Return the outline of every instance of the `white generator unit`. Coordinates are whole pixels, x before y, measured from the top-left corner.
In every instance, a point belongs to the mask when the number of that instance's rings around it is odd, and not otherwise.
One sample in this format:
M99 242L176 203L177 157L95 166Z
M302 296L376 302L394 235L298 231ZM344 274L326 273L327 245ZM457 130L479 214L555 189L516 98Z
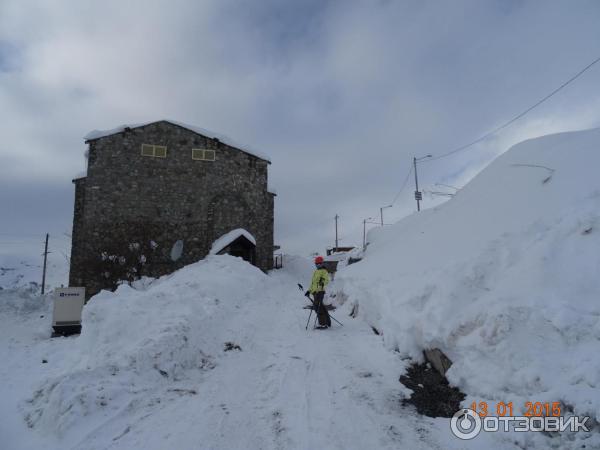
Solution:
M85 287L69 287L67 288L58 288L54 290L53 324L53 336L66 336L74 334L79 334L81 331L81 321L82 311L85 301Z

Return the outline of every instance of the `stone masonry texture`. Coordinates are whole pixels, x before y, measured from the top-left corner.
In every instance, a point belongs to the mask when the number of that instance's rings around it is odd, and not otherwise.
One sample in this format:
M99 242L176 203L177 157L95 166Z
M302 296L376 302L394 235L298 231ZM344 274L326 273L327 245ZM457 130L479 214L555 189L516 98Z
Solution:
M114 289L120 280L133 280L142 276L161 277L208 255L212 243L222 235L236 228L245 228L256 238L256 265L264 271L272 269L273 249L274 194L267 191L268 161L167 121L160 121L89 141L87 177L75 179L75 196L70 273L70 286L85 286L87 299L102 289ZM142 144L167 146L166 158L142 156ZM192 149L210 149L215 151L215 161L192 160ZM178 240L183 242L182 256L174 262L170 251Z

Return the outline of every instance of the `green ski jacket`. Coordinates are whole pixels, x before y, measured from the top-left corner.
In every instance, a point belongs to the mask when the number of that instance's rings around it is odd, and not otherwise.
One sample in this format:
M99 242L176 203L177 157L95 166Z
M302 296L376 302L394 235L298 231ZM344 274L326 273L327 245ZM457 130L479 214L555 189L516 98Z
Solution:
M312 295L318 292L323 292L330 280L329 275L326 269L322 268L316 270L313 274L311 285L309 290Z

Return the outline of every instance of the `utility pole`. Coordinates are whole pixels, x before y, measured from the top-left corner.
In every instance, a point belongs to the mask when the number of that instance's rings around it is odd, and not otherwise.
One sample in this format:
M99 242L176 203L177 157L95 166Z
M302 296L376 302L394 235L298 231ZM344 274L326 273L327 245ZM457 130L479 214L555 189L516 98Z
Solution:
M338 243L338 220L339 216L337 213L335 216L335 252L339 251L337 250L339 246Z
M419 190L418 184L417 163L417 162L427 158L433 157L430 154L420 158L414 157L413 158L414 169L415 177L415 199L417 203L417 211L420 211L420 202L422 199L422 194Z
M373 219L370 217L368 218L363 220L363 252L366 248L366 225L367 221Z
M384 224L383 215L383 209L389 208L393 206L394 205L388 205L386 206L380 207L380 221L382 228Z
M44 255L43 270L42 285L41 290L41 294L44 295L45 291L45 287L46 271L47 263L48 247L49 235L47 232L45 240L45 247L43 257Z
M420 206L421 194L419 191L418 185L417 164L417 159L415 156L413 159L414 168L415 180L415 197L417 204L417 211L420 211Z

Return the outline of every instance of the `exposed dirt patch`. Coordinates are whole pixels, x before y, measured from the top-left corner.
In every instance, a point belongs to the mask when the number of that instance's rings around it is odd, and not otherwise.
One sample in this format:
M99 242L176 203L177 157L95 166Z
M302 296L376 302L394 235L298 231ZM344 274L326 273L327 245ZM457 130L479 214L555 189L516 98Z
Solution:
M438 372L427 363L418 364L414 363L408 369L406 374L400 377L399 381L414 392L409 399L403 400L403 404L409 404L414 405L419 413L431 417L452 417L456 411L460 409L460 403L466 397L458 388L450 386L446 378Z

